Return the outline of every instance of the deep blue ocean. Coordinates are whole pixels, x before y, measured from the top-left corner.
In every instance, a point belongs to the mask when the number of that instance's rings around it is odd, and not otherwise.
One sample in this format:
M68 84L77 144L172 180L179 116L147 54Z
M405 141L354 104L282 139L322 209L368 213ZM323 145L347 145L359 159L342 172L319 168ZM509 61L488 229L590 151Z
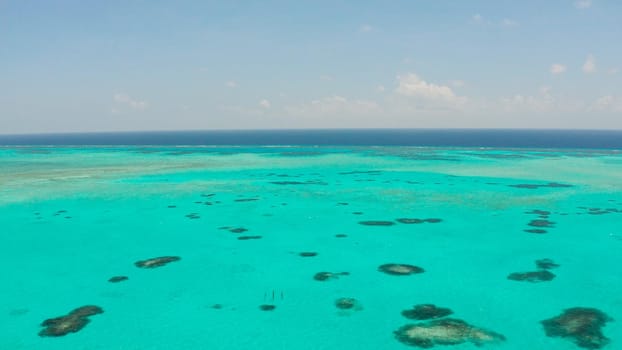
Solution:
M136 132L75 133L55 134L0 135L0 145L327 145L368 146L375 145L457 147L582 148L622 149L622 130L536 130L514 129L327 129L313 129L309 130L233 130L211 131Z

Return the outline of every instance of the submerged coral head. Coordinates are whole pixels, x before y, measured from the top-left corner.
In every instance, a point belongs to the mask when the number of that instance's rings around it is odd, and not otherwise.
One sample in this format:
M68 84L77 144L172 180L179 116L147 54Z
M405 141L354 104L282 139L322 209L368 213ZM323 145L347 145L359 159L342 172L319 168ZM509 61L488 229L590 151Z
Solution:
M467 342L470 342L477 346L481 346L488 343L500 342L506 340L503 335L470 325L464 321L457 319L448 318L413 324L405 325L394 332L396 339L404 344L424 348L431 348L437 345L455 345Z
M177 256L163 256L161 257L157 257L139 261L135 262L135 266L139 267L140 268L154 268L163 266L171 262L173 262L181 260L181 258Z
M378 269L381 272L391 275L404 275L419 274L425 271L423 268L417 266L406 264L387 263L379 266Z
M440 318L447 316L454 312L448 308L438 307L432 304L421 304L419 305L415 305L412 309L404 310L402 311L402 315L408 319L421 320Z
M605 337L601 329L609 322L613 319L603 312L594 308L576 307L567 309L561 315L545 320L541 321L547 336L554 337L568 338L580 347L588 349L600 349L609 343L609 338Z

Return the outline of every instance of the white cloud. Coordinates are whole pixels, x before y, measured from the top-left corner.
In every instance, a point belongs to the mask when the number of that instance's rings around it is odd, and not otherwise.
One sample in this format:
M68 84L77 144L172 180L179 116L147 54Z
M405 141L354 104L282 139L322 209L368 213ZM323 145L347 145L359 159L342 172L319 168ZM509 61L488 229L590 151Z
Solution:
M599 98L590 106L590 110L594 111L607 112L622 113L622 98L611 95L607 95Z
M549 86L541 86L539 89L539 93L544 96L546 96L550 95L551 89L551 87Z
M575 1L575 7L579 9L585 9L590 8L592 4L592 0L579 0Z
M480 25L491 26L498 27L496 26L507 27L513 27L519 25L518 21L509 18L497 19L488 19L478 13L473 15L470 19L470 23Z
M517 24L519 23L515 20L510 19L506 18L504 18L501 22L502 25L507 27L511 27L519 25Z
M121 105L125 105L135 110L142 110L146 109L148 105L146 101L137 100L133 98L126 94L118 93L116 93L113 97L113 99L116 103Z
M620 71L621 70L617 67L616 67L609 69L607 72L608 74L613 75L618 74Z
M236 88L238 86L236 81L230 80L232 81L227 81L225 84L226 87L231 88Z
M396 90L397 93L402 95L427 99L453 101L457 100L458 98L449 86L438 85L431 83L429 83L421 79L415 73L411 73L404 76L397 76L398 86Z
M513 115L522 113L526 116L540 116L550 114L570 114L574 113L585 112L586 108L585 102L575 98L571 98L563 95L555 94L550 86L542 86L537 89L538 94L517 94L513 96L501 98L498 102L492 104L489 112ZM533 122L537 122L536 118Z
M567 69L567 68L565 65L556 63L551 65L550 72L553 74L560 74L564 73Z
M271 107L271 103L267 100L266 99L262 99L259 103L259 106L265 109L269 109Z
M320 80L326 81L330 81L334 80L334 77L333 76L324 74L320 76Z
M385 91L385 87L382 85L380 85L376 87L376 91L382 93Z
M360 26L359 31L362 33L368 33L373 31L374 29L375 28L368 24L367 24Z
M587 58L585 62L582 67L583 72L588 73L592 73L596 72L596 65L595 58L591 53Z

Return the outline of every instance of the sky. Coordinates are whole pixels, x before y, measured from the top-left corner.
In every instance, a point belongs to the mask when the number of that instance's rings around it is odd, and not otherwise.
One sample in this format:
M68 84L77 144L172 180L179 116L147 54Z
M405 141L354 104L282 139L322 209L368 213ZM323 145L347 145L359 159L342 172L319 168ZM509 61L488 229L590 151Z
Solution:
M315 128L529 128L622 129L622 0L405 0L375 1L357 0L223 1L96 0L0 0L0 134L98 131Z

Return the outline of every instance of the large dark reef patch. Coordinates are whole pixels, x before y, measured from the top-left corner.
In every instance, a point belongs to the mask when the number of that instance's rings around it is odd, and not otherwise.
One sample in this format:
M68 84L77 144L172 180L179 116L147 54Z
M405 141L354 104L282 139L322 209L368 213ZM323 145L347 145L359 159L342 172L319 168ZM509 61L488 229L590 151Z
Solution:
M169 263L178 261L182 258L175 256L164 256L160 257L152 258L145 260L143 260L135 262L135 266L139 267L140 268L154 268L163 266Z
M481 346L490 343L500 342L506 340L503 335L471 325L462 320L450 318L435 320L414 324L405 325L394 332L396 339L404 344L424 348L431 348L437 345L455 345L470 342L477 346Z
M420 304L415 306L411 309L403 310L401 314L405 317L409 319L418 320L424 320L440 318L451 315L454 312L448 308L438 307L432 304Z
M41 326L45 328L39 332L39 336L46 337L54 337L63 336L68 334L77 332L84 328L90 321L89 317L94 315L103 313L103 309L101 307L93 305L86 305L73 310L66 315L53 318L47 319L41 323Z
M609 339L604 336L601 329L612 320L606 313L594 308L576 307L567 309L561 314L555 317L541 321L547 336L552 337L556 337L567 338L574 342L577 346L588 349L600 349L609 343Z

